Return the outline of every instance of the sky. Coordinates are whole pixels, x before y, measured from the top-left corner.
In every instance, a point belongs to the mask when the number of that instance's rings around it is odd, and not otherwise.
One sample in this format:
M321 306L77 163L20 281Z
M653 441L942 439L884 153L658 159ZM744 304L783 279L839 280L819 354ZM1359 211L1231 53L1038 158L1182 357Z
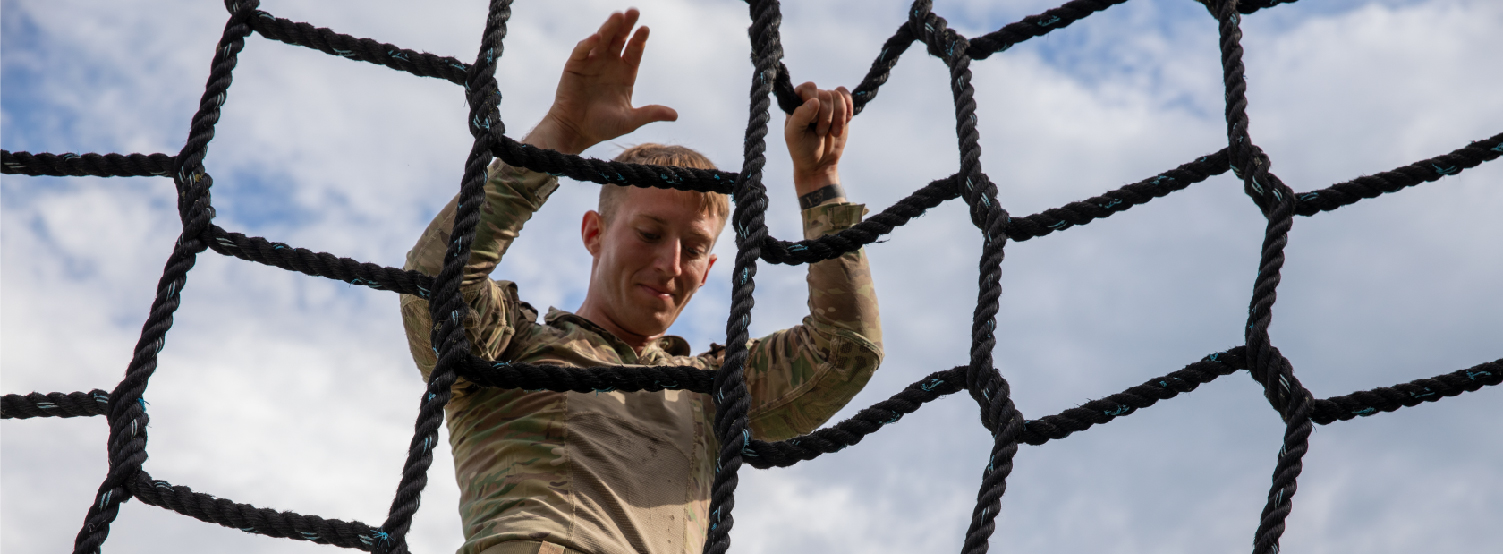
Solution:
M385 519L424 387L404 345L395 295L207 253L199 257L146 397L152 421L146 468L155 478L257 506L377 524ZM231 231L396 267L428 221L456 191L470 140L462 88L253 36L247 41L207 158L219 225ZM1240 343L1265 222L1229 173L1110 218L1007 247L995 359L1025 417L1036 419L1124 389ZM1273 171L1297 191L1310 191L1447 152L1503 131L1502 4L1491 0L1306 0L1244 17L1250 134L1272 159ZM1294 223L1270 334L1305 385L1322 398L1454 371L1503 357L1503 163L1495 163ZM1009 213L1025 216L1150 177L1226 145L1216 22L1190 0L1135 0L973 64L983 163ZM999 552L1128 554L1249 551L1281 441L1282 422L1242 371L1109 424L1018 453L991 546ZM7 394L112 388L121 377L179 229L168 178L63 178L4 175L0 195L0 387ZM176 153L181 147L226 16L219 2L4 0L0 14L0 145L9 151ZM1503 543L1502 394L1495 388L1315 430L1282 546L1284 552L1484 552ZM790 468L741 472L732 553L958 551L991 446L973 401L958 394L931 404L850 449ZM960 203L948 202L868 248L884 318L886 360L869 384L837 418L884 399L925 374L965 363L981 241ZM587 151L605 159L641 141L691 145L731 172L740 169L750 71L746 5L731 1L641 0L642 23L653 28L635 101L673 106L681 116ZM100 417L0 422L0 550L13 554L67 552L106 469L106 423ZM856 122L840 171L850 197L877 211L959 167L945 66L915 46ZM783 5L784 59L795 81L854 87L908 8L894 0L833 0ZM483 1L265 0L261 9L285 18L464 60L474 58L484 17ZM567 50L625 2L517 2L498 71L508 134L520 137L545 111ZM593 207L597 184L566 182L531 222L493 277L518 281L524 301L574 310L584 296L589 259L578 238L579 215ZM122 506L106 551L331 552L335 547L247 534L132 501ZM409 541L417 553L451 552L462 542L451 457L440 448ZM797 323L806 310L803 267L761 266L751 332L758 335ZM1055 5L1054 0L946 1L933 8L962 34L974 37ZM673 329L700 350L724 338L730 263L722 263ZM786 149L769 143L770 231L784 240L800 233ZM716 250L727 261L735 251L727 239Z

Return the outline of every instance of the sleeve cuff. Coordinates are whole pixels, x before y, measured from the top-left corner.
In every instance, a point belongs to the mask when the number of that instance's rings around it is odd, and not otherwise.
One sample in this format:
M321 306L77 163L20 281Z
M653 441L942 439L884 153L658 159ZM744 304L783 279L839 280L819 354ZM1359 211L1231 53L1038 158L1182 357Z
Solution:
M494 185L501 185L516 191L519 195L530 203L534 211L541 208L548 198L559 187L558 178L550 174L533 171L524 167L511 166L505 163L499 158L494 158L488 168L488 180Z
M802 210L802 215L804 230L804 238L808 240L837 232L853 226L861 222L868 211L864 204L860 204L845 202L831 202L811 208Z

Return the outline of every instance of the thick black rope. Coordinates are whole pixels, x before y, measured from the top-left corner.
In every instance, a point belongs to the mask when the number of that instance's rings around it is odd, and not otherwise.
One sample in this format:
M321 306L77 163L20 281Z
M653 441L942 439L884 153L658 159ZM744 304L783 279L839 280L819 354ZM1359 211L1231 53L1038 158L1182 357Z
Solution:
M468 262L484 199L484 185L494 136L505 133L498 111L500 94L495 77L496 62L503 52L502 41L506 35L506 23L510 16L510 0L491 0L475 63L469 66L465 81L466 99L470 106L469 129L475 140L465 166L454 223L443 267L434 280L433 297L429 304L431 318L435 323L431 339L438 355L437 365L430 375L426 393L420 401L419 414L400 482L386 521L379 530L386 534L373 551L379 554L407 552L406 535L419 505L420 494L427 481L427 471L444 417L444 407L451 397L457 369L468 358L471 348L462 322L467 319L469 308L459 289L465 266Z
M742 172L737 173L619 163L537 149L507 137L497 109L500 95L494 74L510 14L509 0L492 0L477 59L472 64L274 17L257 9L255 0L229 0L229 18L186 144L178 154L60 154L1 151L0 173L67 176L172 176L184 229L168 262L126 375L113 391L12 395L0 398L0 418L109 416L108 471L78 536L74 552L98 552L121 503L132 497L203 520L251 532L379 552L403 552L452 387L461 377L471 386L582 392L687 390L710 394L718 409L714 429L721 445L711 500L711 529L703 551L718 554L728 550L739 466L780 467L841 450L940 397L966 390L980 406L981 422L995 437L962 552L985 553L1018 444L1038 445L1120 418L1240 369L1248 369L1288 427L1255 541L1254 554L1277 553L1311 426L1396 410L1503 383L1503 359L1416 381L1318 400L1294 378L1292 365L1267 338L1292 216L1309 216L1457 173L1503 155L1503 133L1452 152L1308 193L1295 193L1269 171L1269 161L1248 134L1239 17L1288 0L1208 0L1208 9L1219 23L1225 89L1228 148L1096 197L1014 220L996 202L996 187L982 171L969 64L1126 1L1075 0L971 40L957 34L922 0L917 1L854 91L857 114L874 98L902 54L916 41L947 65L955 109L960 171L933 182L851 229L816 239L785 243L769 236L763 219L767 203L761 179L772 98L787 113L800 105L782 56L776 0L750 1L753 76ZM379 527L247 506L152 479L141 467L146 457L145 390L194 259L204 250L367 287L429 298L439 360L422 398L407 461L386 521ZM458 290L458 279L470 252L490 155L509 164L590 182L730 193L737 204L731 219L738 247L724 366L713 372L681 367L620 366L581 368L484 360L471 355L463 324L468 308ZM226 231L212 224L211 179L202 164L244 39L253 31L271 39L463 85L471 108L468 125L475 140L461 180L460 200L443 270L434 278ZM1009 385L993 365L1003 246L1102 219L1230 170L1243 179L1245 191L1269 220L1250 306L1245 344L1115 394L1037 420L1024 420L1011 401ZM863 247L942 203L960 198L984 238L969 363L934 373L843 421L795 439L767 443L751 436L745 419L749 400L743 376L757 260L789 264L817 262Z
M743 374L748 355L747 344L760 246L768 235L763 217L767 204L761 173L765 163L766 137L771 119L769 97L782 67L781 60L783 53L778 30L781 22L780 6L776 0L752 0L749 5L751 23L749 30L754 70L751 80L749 116L743 143L743 165L732 195L735 205L731 218L737 252L732 273L732 296L726 329L727 337L723 363L714 376L711 395L716 409L714 430L720 449L717 454L716 475L711 487L709 510L709 529L703 549L704 554L722 554L730 548L730 532L733 527L734 491L737 485L743 450L749 446L751 436L747 421L750 401Z
M679 366L608 366L584 368L549 364L494 362L472 357L457 370L459 375L477 386L563 392L625 392L683 390L708 394L713 388L714 372ZM964 389L964 366L930 374L887 400L876 403L844 421L797 438L773 442L751 439L747 463L757 468L784 467L857 444L863 437L916 411L921 405ZM1040 445L1114 420L1196 388L1219 377L1247 368L1242 346L1208 356L1162 377L1157 377L1123 391L1056 414L1024 422L1023 444ZM1393 411L1503 383L1503 359L1427 378L1314 401L1312 421L1322 425ZM97 388L90 393L7 395L0 399L0 418L16 419L102 415L109 394Z
M218 253L318 277L324 277L379 290L386 290L427 298L434 279L416 271L385 267L321 252L316 252L241 234L228 232L217 226L212 226L209 233L212 240L206 244Z
M5 174L46 175L57 176L165 176L171 174L175 166L175 159L165 154L155 154L145 155L137 153L127 155L86 153L81 155L70 153L61 154L18 152L13 153L7 150L0 154L0 166Z
M4 395L0 400L0 419L27 419L37 417L58 417L62 418L103 415L107 412L109 393L98 388L89 392L55 393L41 394L36 392L25 395Z
M293 45L311 48L328 54L384 66L423 77L439 78L456 84L465 85L470 67L454 58L409 50L366 38L357 38L337 33L327 28L317 28L307 23L286 20L258 10L248 22L253 30L265 37Z
M214 55L207 84L197 112L191 120L188 140L175 159L174 179L179 193L178 209L184 228L159 283L157 293L125 377L112 392L108 413L110 430L108 445L109 471L88 511L85 522L75 540L74 554L93 554L99 552L121 503L130 498L131 493L126 487L138 474L147 456L146 450L148 417L141 397L156 366L157 355L165 344L166 333L172 324L172 316L178 306L188 270L194 265L197 254L208 248L201 236L208 230L213 213L208 195L212 181L202 164L230 84L238 54L251 31L246 22L252 15L258 0L232 1L226 4L231 14Z
M1010 386L993 365L994 334L1001 293L1001 264L1007 237L1003 228L1009 219L996 200L996 187L981 170L980 150L967 40L949 28L945 20L931 12L932 4L927 0L916 0L909 12L910 32L926 45L929 53L942 59L950 70L949 82L955 106L956 133L960 156L960 168L955 178L958 191L970 209L971 222L982 232L983 243L979 266L977 306L973 314L970 362L965 369L965 387L981 408L981 422L993 435L994 443L962 547L963 554L984 554L993 531L1021 432L1023 419L1010 398Z
M132 494L146 504L165 508L206 522L273 537L294 539L370 551L382 538L380 531L360 522L348 522L256 507L193 491L187 487L172 485L165 481L153 480L147 472L141 470L129 484Z
M1011 220L1003 227L1010 240L1021 242L1108 217L1229 171L1225 149L1093 198ZM669 166L647 166L607 161L534 148L504 136L502 145L495 153L509 163L584 181L728 193L739 174L728 172ZM1309 216L1426 182L1433 182L1503 156L1503 132L1448 153L1381 173L1361 177L1318 190L1296 193L1296 215ZM768 237L762 243L762 260L772 263L797 265L830 259L873 243L939 204L959 197L954 175L930 183L887 209L846 230L819 238L787 242ZM329 275L338 268L310 271L309 255L322 258L328 255L295 248L296 256L281 252L287 245L225 231L214 226L211 246L216 252L287 269L364 285L347 278ZM56 168L54 159L102 158L107 159L146 158L142 155L54 154L4 151L7 174L130 176L155 174L142 172L134 162L108 162L86 173L70 173ZM250 243L260 254L237 251L219 240L226 236L242 250ZM385 288L405 294L414 294L406 289ZM172 159L159 153L151 158ZM276 252L264 251L269 244Z
M1262 385L1267 398L1287 424L1283 444L1279 451L1268 500L1254 538L1253 554L1275 554L1297 489L1297 478L1302 470L1302 457L1308 450L1308 438L1313 428L1311 417L1313 397L1294 375L1292 365L1271 343L1268 330L1272 320L1272 307L1276 300L1276 290L1285 258L1284 251L1294 215L1295 193L1270 171L1270 161L1252 141L1248 128L1245 70L1242 60L1240 17L1236 10L1237 0L1211 0L1207 5L1214 11L1218 22L1226 98L1226 119L1230 165L1243 180L1245 191L1262 210L1268 221L1245 334L1249 371Z

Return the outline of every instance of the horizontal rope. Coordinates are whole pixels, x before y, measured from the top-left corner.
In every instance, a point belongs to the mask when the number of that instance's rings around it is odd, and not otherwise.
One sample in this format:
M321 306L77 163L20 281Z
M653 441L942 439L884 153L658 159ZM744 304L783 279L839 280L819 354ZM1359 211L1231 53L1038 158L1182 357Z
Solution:
M554 150L538 148L501 135L492 154L514 167L524 167L534 171L596 183L730 194L738 177L736 173L687 167L646 165L609 161L562 153Z
M296 22L276 17L266 12L257 10L256 15L248 20L250 27L264 37L293 45L306 47L328 54L387 67L419 76L437 78L464 86L469 66L455 58L410 50L366 38L357 38L303 22Z
M375 528L360 522L349 522L252 506L194 491L184 486L175 486L165 481L152 480L148 472L140 471L129 487L131 494L146 504L164 508L209 523L213 523L247 532L279 538L302 540L360 550L371 551L382 536Z
M918 409L922 404L964 389L964 367L934 373L910 385L893 397L868 407L849 419L797 438L773 442L750 439L748 463L757 468L784 467L857 444L866 436ZM1206 357L1183 368L1104 398L1093 400L1057 414L1025 421L1022 443L1040 445L1134 413L1138 410L1191 391L1219 377L1247 368L1242 346ZM1427 379L1314 401L1314 422L1325 424L1380 412L1389 412L1503 383L1503 359Z
M895 395L860 411L854 416L835 424L796 438L772 442L747 437L743 453L746 462L756 468L785 467L829 453L833 453L858 443L865 437L915 411L924 404L941 397L963 390L965 366L935 372L910 385Z
M147 155L136 153L124 155L112 153L103 155L95 153L77 154L69 153L61 154L0 151L0 173L39 176L89 176L112 177L135 176L167 176L174 170L175 158L165 154L153 154Z
M1053 208L1033 215L1012 219L1005 227L1009 239L1020 242L1089 223L1097 219L1105 218L1187 187L1227 171L1227 153L1224 149L1208 156L1204 156L1165 172L1087 200L1072 202L1060 208Z
M784 242L769 236L761 243L761 257L768 262L793 265L831 259L869 244L945 201L958 198L959 194L955 182L957 176L934 181L880 213L841 231L816 238L795 242Z
M1309 216L1322 211L1329 211L1366 199L1375 198L1384 193L1390 193L1425 182L1432 182L1477 166L1484 162L1495 160L1503 154L1503 132L1489 138L1473 142L1467 146L1439 156L1423 160L1382 173L1364 176L1320 190L1298 193L1295 211L1298 215Z
M1108 217L1229 171L1227 152L1223 149L1162 173L1083 201L1077 201L1032 215L1010 219L1004 228L1009 239L1022 242ZM832 259L870 244L932 208L959 197L953 176L934 181L880 213L850 228L821 237L794 242L786 242L769 237L762 242L762 256L767 262L792 265ZM1445 176L1457 174L1503 155L1503 133L1446 154L1378 174L1366 176L1316 191L1297 193L1296 214L1308 216L1425 182L1434 182Z
M109 392L98 389L87 392L62 393L58 392L43 394L34 392L26 395L7 394L0 398L0 419L26 419L38 417L58 417L63 418L100 415L104 414L108 404Z
M1388 387L1381 387L1316 401L1311 417L1314 422L1324 424L1348 420L1381 412L1389 413L1399 409L1479 390L1485 386L1496 386L1503 382L1503 358L1465 369L1427 379L1420 379Z
M210 240L206 241L211 249L221 254L303 273L312 276L329 278L356 285L428 298L434 279L416 271L385 267L373 264L269 241L263 238L228 232L216 225L210 228Z

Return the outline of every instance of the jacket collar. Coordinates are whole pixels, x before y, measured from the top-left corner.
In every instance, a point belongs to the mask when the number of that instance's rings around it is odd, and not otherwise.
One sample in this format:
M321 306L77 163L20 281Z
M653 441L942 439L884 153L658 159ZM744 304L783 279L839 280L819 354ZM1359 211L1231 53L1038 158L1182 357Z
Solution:
M609 331L589 320L571 312L550 307L544 319L546 324L555 328L566 329L569 324L593 333L617 351L624 363L641 363L641 361L655 361L669 357L688 356L693 353L687 341L681 337L672 335L665 335L646 343L640 355L629 345Z

